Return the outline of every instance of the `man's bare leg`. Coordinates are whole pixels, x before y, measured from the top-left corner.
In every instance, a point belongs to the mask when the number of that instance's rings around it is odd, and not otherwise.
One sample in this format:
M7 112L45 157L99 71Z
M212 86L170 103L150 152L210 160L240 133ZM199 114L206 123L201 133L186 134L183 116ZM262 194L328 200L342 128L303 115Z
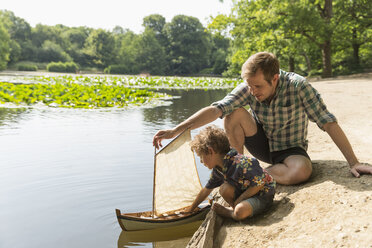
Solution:
M251 114L244 108L240 108L233 111L232 113L225 117L224 122L224 127L230 143L231 147L235 148L239 153L243 154L243 148L245 140L245 137L253 136L257 131L256 122Z
M306 157L301 155L291 155L286 158L282 163L272 165L266 169L273 177L276 181L278 183L286 185L296 184L304 182L311 176L312 170L312 164L310 160Z

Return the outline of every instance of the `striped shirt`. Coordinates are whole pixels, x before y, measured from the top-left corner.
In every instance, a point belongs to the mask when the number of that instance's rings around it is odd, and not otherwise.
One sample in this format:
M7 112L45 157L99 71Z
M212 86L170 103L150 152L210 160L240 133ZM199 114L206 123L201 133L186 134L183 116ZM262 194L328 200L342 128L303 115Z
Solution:
M261 123L268 139L271 152L284 150L293 147L301 147L306 150L308 145L307 136L309 119L314 122L322 129L324 124L331 122L337 122L335 116L328 111L319 93L308 83L304 77L294 73L290 73L280 70L280 75L278 85L273 98L270 103L257 101L254 96L249 93L249 89L247 83L242 83L238 86L222 100L211 104L222 110L222 118L234 111L237 108L249 105L252 113L256 120Z

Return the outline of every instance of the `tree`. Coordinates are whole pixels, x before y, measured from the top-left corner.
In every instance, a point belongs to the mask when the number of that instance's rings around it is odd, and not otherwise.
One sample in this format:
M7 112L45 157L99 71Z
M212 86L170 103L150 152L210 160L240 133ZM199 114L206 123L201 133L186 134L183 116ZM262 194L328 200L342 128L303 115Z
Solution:
M227 70L228 64L227 58L229 50L230 44L230 39L227 38L223 36L219 33L212 33L210 34L211 46L212 46L210 56L210 66L213 74L217 74L221 75L223 72Z
M112 33L106 31L102 29L98 29L92 31L86 41L84 47L84 54L88 56L92 61L92 65L102 68L106 67L112 63L115 59L117 52L115 49L115 40Z
M0 70L2 70L6 68L9 59L10 51L10 46L9 48L10 39L9 35L7 31L2 24L1 22L0 25Z
M38 49L38 61L43 62L58 62L62 61L63 62L72 61L71 57L61 48L61 46L49 40L46 40L40 49Z
M75 62L85 66L89 65L89 61L87 61L86 57L83 52L83 48L86 40L88 37L92 29L85 27L73 27L75 28L71 28L67 29L61 33L62 39L64 39L68 45L66 49L65 50L73 60Z
M135 50L136 52L135 61L139 66L139 72L147 72L151 74L160 75L164 74L167 68L166 56L165 49L161 45L159 41L157 40L155 32L150 29L146 29L138 38L134 43Z
M354 0L350 1L335 1L334 10L335 8L335 38L334 40L337 47L336 62L338 65L345 66L352 71L360 71L362 67L360 59L360 48L366 44L371 43L372 39L371 31L372 21L372 2L365 0Z
M23 48L28 41L31 37L31 26L23 19L15 16L13 12L5 10L1 10L0 13L0 22L3 23L4 27L7 31L9 35L11 40L9 44L10 48L9 63L14 63L23 58L24 53Z
M249 54L264 50L270 50L287 63L290 70L294 70L295 59L299 60L303 56L302 60L308 61L309 56L308 51L312 50L316 45L321 53L323 77L327 77L332 75L331 52L332 37L334 28L332 6L332 0L302 0L298 1L292 0L259 0L245 1L241 0L234 2L234 10L229 18L233 21L233 27L230 33L234 39L234 43L233 54L230 59L231 63L236 65L230 69L238 70L237 63L242 64Z
M164 26L164 31L169 42L169 56L171 61L170 64L170 73L175 74L192 74L197 73L204 68L208 66L209 62L208 60L211 47L208 36L199 20L196 18L183 15L177 15L172 20L172 21Z

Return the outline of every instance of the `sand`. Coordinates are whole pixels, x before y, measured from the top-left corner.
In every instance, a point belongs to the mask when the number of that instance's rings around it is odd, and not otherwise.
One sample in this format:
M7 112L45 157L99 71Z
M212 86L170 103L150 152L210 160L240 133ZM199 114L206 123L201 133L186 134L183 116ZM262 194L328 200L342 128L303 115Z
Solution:
M278 185L273 208L267 213L241 222L237 222L219 217L212 210L189 243L188 247L283 247L372 247L372 175L364 175L359 178L353 177L349 171L349 166L341 153L326 132L319 129L315 123L309 123L309 146L308 151L313 163L313 172L311 178L305 183L293 186L286 186ZM336 79L311 81L312 85L320 92L328 108L337 118L339 124L346 134L360 162L372 164L372 73ZM217 202L223 202L216 193Z

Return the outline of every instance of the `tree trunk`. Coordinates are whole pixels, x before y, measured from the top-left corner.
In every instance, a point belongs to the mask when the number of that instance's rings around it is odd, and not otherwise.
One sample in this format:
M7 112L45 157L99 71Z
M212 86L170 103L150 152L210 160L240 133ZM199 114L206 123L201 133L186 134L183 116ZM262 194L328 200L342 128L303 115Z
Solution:
M289 59L289 72L294 72L295 68L295 61L293 56L290 56Z
M353 51L353 57L354 63L353 67L357 69L360 67L359 52L360 44L358 44L357 39L356 29L354 27L353 30L353 39L352 43Z
M329 39L322 44L322 54L323 68L322 78L332 77L332 73L331 54L331 42Z
M332 77L332 72L331 55L332 57L331 50L331 41L332 31L329 26L331 22L332 14L333 16L332 9L332 0L325 0L325 2L323 12L323 17L325 21L328 26L327 28L330 33L329 34L329 38L323 42L322 47L322 52L323 68L323 72L322 77L326 78L327 77Z
M311 63L309 58L305 52L301 54L304 56L306 62L307 68L307 70L308 76L311 72Z

